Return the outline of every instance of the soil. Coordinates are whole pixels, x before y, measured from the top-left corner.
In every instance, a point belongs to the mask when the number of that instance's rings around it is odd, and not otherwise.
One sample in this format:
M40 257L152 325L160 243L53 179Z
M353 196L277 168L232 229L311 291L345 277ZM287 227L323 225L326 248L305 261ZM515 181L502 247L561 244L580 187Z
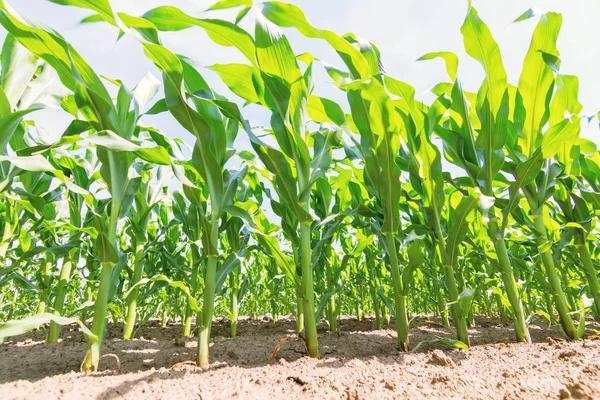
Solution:
M153 321L139 330L137 339L125 341L120 339L122 326L109 326L103 354L114 354L101 359L100 372L85 376L78 371L87 345L76 327L64 329L62 341L51 345L43 344L45 332L41 330L17 337L0 346L0 399L183 399L378 399L600 399L600 338L594 335L600 325L590 323L587 338L576 342L564 342L557 327L549 327L541 321L531 326L533 345L515 343L513 329L488 318L477 318L477 325L470 330L472 347L468 350L454 349L441 343L425 343L412 353L397 353L394 327L375 331L373 319L341 318L339 333L329 333L324 324L319 327L320 361L305 357L303 343L295 337L295 323L289 318L275 323L265 317L261 319L242 319L238 327L238 336L230 339L227 321L216 321L213 327L212 366L205 371L190 365L174 365L194 358L196 338L182 338L182 326L174 323L162 329L159 321ZM421 341L453 336L451 332L437 326L423 325L410 330L410 340L413 347ZM274 360L269 359L279 341L289 335L293 338L284 342ZM121 369L117 370L117 356Z

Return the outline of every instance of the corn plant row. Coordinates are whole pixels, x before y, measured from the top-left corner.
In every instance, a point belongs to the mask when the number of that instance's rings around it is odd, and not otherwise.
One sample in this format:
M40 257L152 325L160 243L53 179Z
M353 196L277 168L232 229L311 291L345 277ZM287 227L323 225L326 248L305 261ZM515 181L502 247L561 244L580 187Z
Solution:
M89 344L81 366L84 372L97 371L108 320L123 323L123 339L131 339L150 318L181 322L183 336L198 336L197 366L208 368L211 327L215 315L229 319L232 337L236 335L238 315L295 316L297 330L305 339L309 356L319 358L317 326L323 320L336 332L340 315L374 315L377 328L394 323L400 351L410 351L409 328L417 315L435 315L456 337L444 343L466 349L476 315L499 316L504 324L512 320L517 341L531 343L528 325L535 316L559 324L567 340L577 340L585 334L586 314L600 321L599 232L596 221L600 204L600 154L594 142L580 136L581 127L597 117L582 115L577 77L561 72L557 39L562 21L561 14L528 11L515 20L538 19L517 84L509 83L497 41L471 5L460 30L467 54L482 65L486 77L475 93L463 88L458 78L459 59L450 51L429 52L418 60L442 59L449 79L432 87L429 102L418 100L413 87L384 70L384 57L375 44L351 34L341 35L312 25L299 7L281 2L219 1L208 10L236 8L236 21L191 16L172 6L160 6L138 17L115 11L107 1L50 0L93 12L83 22L109 24L119 36L131 35L156 67L131 89L119 80L100 76L58 32L18 15L5 1L0 0L0 23L6 31L1 60L0 121L0 321L0 341L47 324L47 343L58 341L62 325L78 323ZM190 39L204 31L214 43L239 51L245 62L211 65L209 53L202 66L162 45L161 34L180 31ZM284 31L292 31L330 46L340 58L325 61L308 52L296 55ZM69 127L52 141L34 121L37 110L55 108L71 116ZM195 140L184 142L146 123L143 117L169 113ZM320 95L312 74L322 68L330 78L328 90L340 90L347 99L339 104ZM250 104L263 108L270 117L265 127L246 120L244 107ZM220 78L232 94L231 100L213 90L204 75ZM240 20L252 20L253 33L240 28ZM238 135L249 139L250 147L239 146Z

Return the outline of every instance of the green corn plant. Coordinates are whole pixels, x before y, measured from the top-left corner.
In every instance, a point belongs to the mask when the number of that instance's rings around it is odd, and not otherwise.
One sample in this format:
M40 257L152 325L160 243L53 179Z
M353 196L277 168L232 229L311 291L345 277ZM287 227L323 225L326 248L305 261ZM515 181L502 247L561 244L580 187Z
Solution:
M592 218L588 205L583 198L575 194L574 181L565 177L556 187L553 197L563 213L562 217L565 225L569 227L572 232L574 243L578 251L581 268L587 284L587 290L590 296L594 301L592 309L595 318L598 319L600 315L598 306L600 298L600 286L597 273L588 247L588 236L592 230Z
M407 136L407 142L410 153L409 172L412 185L421 196L427 224L430 228L437 243L438 257L441 262L445 285L449 295L452 313L456 327L458 339L468 345L469 340L464 312L459 301L459 292L455 276L456 262L456 256L461 238L464 234L460 230L469 213L477 204L477 197L467 196L456 209L457 213L457 221L453 224L447 224L455 229L444 234L442 224L442 211L445 197L444 192L440 151L431 143L431 136L442 115L446 110L438 100L431 106L425 115L423 109L414 99L414 89L408 85L390 77L386 76L384 80L389 91L402 98L406 112L399 109L398 111L405 121Z
M182 126L196 137L192 160L194 166L207 185L210 205L210 214L203 222L205 239L207 263L204 279L204 299L202 312L199 316L198 365L203 368L208 367L210 331L213 316L218 257L219 223L223 210L226 191L223 174L224 164L231 155L227 148L228 142L232 143L237 133L237 123L233 124L232 120L221 115L217 107L204 99L212 100L215 96L197 71L191 66L164 47L156 44L146 43L144 47L146 54L163 73L163 78L166 103L169 110ZM193 97L195 109L188 105L184 90L189 93L200 93Z
M262 12L266 18L278 25L285 27L295 27L304 36L326 40L336 50L349 69L349 74L333 68L327 68L334 81L346 91L352 112L352 119L355 130L361 137L360 143L365 165L365 181L370 192L374 194L381 203L384 215L382 230L385 240L384 244L390 264L395 295L396 322L399 350L408 351L408 322L406 314L406 299L403 295L402 281L398 261L396 238L400 223L399 203L400 193L400 168L396 162L396 155L400 148L400 139L403 122L395 111L391 98L387 93L381 81L377 79L366 80L380 75L378 51L370 43L360 42L360 52L351 42L330 31L320 30L310 24L300 9L294 5L277 2L263 3ZM339 106L328 101L324 106L327 116L339 121L340 115ZM343 82L343 78L353 78L355 82L349 83Z
M322 228L318 229L319 236L313 246L313 260L316 275L323 284L321 296L317 310L317 317L325 310L330 331L338 331L338 325L337 321L340 310L337 300L338 294L342 288L340 277L341 271L346 261L339 262L334 246L338 236L344 231L347 217L354 212L350 202L351 198L348 186L352 177L352 170L338 167L334 169L338 174L333 184L326 176L319 177L313 190L313 208L317 216L321 221Z
M302 74L288 41L271 22L258 15L255 27L256 55L256 70L258 75L252 79L260 79L265 87L259 102L271 112L271 123L272 133L281 150L274 148L257 137L251 130L247 129L253 147L268 170L275 176L274 187L279 197L279 203L272 202L274 211L282 218L285 231L291 239L296 261L300 266L302 282L299 309L306 335L308 351L311 357L319 358L314 309L313 272L312 264L310 198L312 187L319 178L325 174L331 161L331 150L337 140L335 130L321 129L313 135L308 134L305 124L308 118L306 106L312 83L312 58L308 55L304 60L307 65L306 72ZM253 101L247 93L225 81L233 92L243 97L247 101ZM313 158L309 153L308 141L314 141ZM298 225L301 230L297 233ZM222 74L223 70L216 70Z
M55 297L53 305L54 312L58 315L62 315L66 296L69 288L73 267L78 265L81 249L75 247L64 254L60 274L59 281L55 289ZM72 228L69 234L69 242L75 242L82 239L83 220L81 211L85 203L84 195L68 189L64 195L68 202L69 216L69 223ZM75 158L63 156L57 160L60 167L65 174L71 175L75 183L80 187L89 190L89 186L93 181L88 175L86 170ZM47 343L55 343L59 338L61 326L52 321L46 339Z
M188 263L191 270L189 284L192 296L196 296L198 292L199 276L201 258L200 249L196 241L200 235L202 214L204 207L200 198L191 194L187 195L190 200L189 204L186 204L185 197L179 192L173 193L173 211L177 222L181 224L182 230L189 242L188 259ZM192 332L191 326L194 309L193 311L191 303L188 299L185 315L183 319L183 336L190 336Z
M55 69L64 85L75 93L75 102L81 114L98 133L87 138L96 147L101 166L100 172L111 195L111 200L108 222L96 217L98 236L96 244L102 267L102 271L91 331L97 339L90 339L87 353L82 365L83 371L95 371L98 367L105 325L106 310L113 283L113 271L118 271L117 264L119 260L116 232L118 220L129 207L140 181L139 178L128 179L128 170L135 156L133 152L139 150L142 155L148 153L129 141L133 135L140 113L138 104L133 94L121 85L115 104L97 75L73 48L58 34L25 24L10 13L3 2L0 6L0 23L15 36L23 46L46 61Z
M164 187L170 182L168 182L172 175L168 173L168 167L163 167L158 169L158 182L151 184L151 173L145 165L141 167L146 169L141 171L142 179L139 190L135 193L134 200L134 206L130 210L129 224L130 224L132 244L134 250L133 263L133 269L131 279L131 285L135 285L141 279L144 266L144 251L147 240L147 231L152 215L152 211L159 203L164 195ZM127 314L124 327L123 336L124 339L131 339L135 325L138 296L138 290L134 289L126 300L127 302Z
M551 194L560 168L551 158L562 152L569 154L570 141L578 136L579 130L578 102L572 97L576 82L555 74L558 54L556 42L562 21L561 14L548 13L541 16L533 35L530 47L526 55L517 91L514 115L514 127L522 133L517 140L515 152L519 151L527 160L522 162L516 153L511 158L516 165L513 173L516 180L511 186L511 190L516 198L516 190L520 189L524 195L530 208L533 228L541 259L555 305L560 317L561 326L566 336L571 339L578 339L580 330L576 329L569 311L548 239L548 230L544 220L546 207L545 203ZM508 210L515 206L516 201L508 205ZM549 128L543 132L543 125L550 124ZM558 159L570 162L559 155ZM556 84L557 90L551 97ZM568 96L568 101L561 100ZM569 113L569 118L564 117Z
M400 132L402 128L402 122L399 115L395 111L391 99L380 82L372 79L368 84L358 81L345 87L350 104L353 120L361 137L361 149L364 156L365 170L365 183L370 192L374 194L380 202L384 217L381 232L385 240L384 244L389 260L393 283L397 334L398 332L398 349L408 352L408 323L406 309L406 299L404 292L398 260L397 242L396 235L399 229L400 221L399 205L400 199L400 168L396 161L396 155L400 148Z
M245 275L242 279L242 264L245 257L250 236L248 231L244 229L244 220L237 217L226 217L223 224L230 254L224 261L219 273L220 278L217 287L223 284L224 277L229 276L228 282L230 299L229 315L230 319L230 331L231 337L235 337L237 333L239 305L242 301L245 290L248 284L248 277ZM231 204L248 201L252 193L251 189L244 184L244 178L247 172L247 166L241 170L230 174L228 178L228 193L229 199L226 200L226 204Z
M461 30L467 53L481 63L486 73L486 78L476 99L470 98L478 116L478 121L471 122L471 113L460 83L456 78L458 61L453 53L445 52L429 53L420 59L444 58L450 78L455 81L448 94L452 100L450 120L435 130L443 140L445 153L449 161L464 169L474 186L479 188L484 195L482 204L486 217L488 233L493 242L505 289L513 311L517 340L531 342L520 297L504 236L504 229L500 229L497 215L493 206L495 198L494 185L504 161L503 147L507 141L508 96L505 92L508 90L507 81L498 46L487 27L479 17L476 10L470 7ZM480 126L476 136L474 126Z

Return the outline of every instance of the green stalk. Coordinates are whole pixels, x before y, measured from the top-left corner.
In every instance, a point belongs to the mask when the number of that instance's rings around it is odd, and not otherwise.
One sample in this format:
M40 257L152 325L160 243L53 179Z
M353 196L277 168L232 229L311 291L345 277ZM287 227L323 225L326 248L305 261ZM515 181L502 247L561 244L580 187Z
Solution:
M336 303L336 295L332 294L328 301L328 311L327 315L328 319L329 331L336 332L338 328L337 321L337 315L338 311ZM329 292L333 292L335 289L335 278L333 274L332 255L333 257L331 246L328 246L326 252L327 250L327 257L325 262L326 272L326 277L327 287Z
M434 231L438 240L438 244L437 249L439 253L439 257L442 261L442 265L444 277L451 303L451 310L454 321L457 334L457 338L468 346L470 345L470 342L467 328L466 319L461 309L461 306L458 302L458 298L459 294L453 268L449 261L445 258L446 250L446 245L441 228L439 217L434 210Z
M378 299L380 307L379 306L382 322L382 327L384 322L388 327L390 324L390 316L387 307L386 308L384 304L382 307L382 304L378 296ZM382 286L384 268L381 264L380 266L377 262L375 272L377 285L380 287Z
M503 326L507 326L508 324L508 319L505 308L499 295L495 295L496 304L497 306L500 317L501 325Z
M81 321L85 323L89 318L89 308L85 307L81 312ZM93 300L93 296L92 292L91 287L88 286L86 290L85 301L88 302L92 302Z
M550 318L550 326L555 323L554 312L554 307L552 299L552 297L548 291L544 291L544 296L546 308L546 310Z
M525 319L522 303L514 276L504 238L499 236L499 231L496 217L492 214L488 227L488 233L493 242L497 257L505 290L508 298L511 304L514 317L514 327L518 342L531 343L531 339Z
M123 338L127 340L132 338L133 332L135 325L137 312L136 311L139 292L139 288L135 287L131 292L127 299L127 314L124 329ZM134 268L131 284L132 286L138 283L141 279L144 265L143 255L144 251L144 241L140 241L135 245Z
M111 285L112 275L115 263L111 262L101 262L101 274L97 297L94 306L94 313L91 331L97 338L95 339L88 339L88 348L84 359L81 365L82 372L97 372L100 359L100 353L103 345L108 299ZM112 198L107 233L107 241L113 245L116 251L118 248L116 237L117 226L119 211L119 204ZM108 151L110 170L115 164L112 152ZM113 187L117 186L118 182L113 182ZM115 176L115 171L112 171L111 176Z
M232 272L230 276L230 284L231 290L230 297L231 306L230 317L230 331L231 337L235 337L237 333L238 319L238 297L237 276L235 272Z
M313 276L311 262L311 246L310 242L311 238L310 223L302 222L300 228L300 255L303 292L302 301L304 313L304 326L308 352L310 357L319 358L318 342L316 324L316 320L314 304Z
M375 315L376 327L378 330L382 328L383 322L381 315L379 304L379 301L377 293L376 284L377 284L374 271L374 267L370 253L367 256L367 268L369 276L369 291L371 298Z
M214 304L218 255L219 254L208 254L206 271L202 311L197 317L197 321L200 321L198 340L198 344L197 365L206 370L209 366L209 354L210 332L212 324L212 320L214 309ZM213 210L211 220L211 231L210 242L216 252L218 239L218 218L217 213Z
M441 288L438 279L439 279L437 269L435 269L436 278L434 281L434 292L436 295L436 307L441 317L443 325L448 328L450 327L448 315L448 312L445 306L445 302L443 297Z
M457 266L455 276L456 276L459 293L465 290L466 286L463 274L462 269ZM468 314L462 316L464 317L466 322L467 328L475 326L473 312L473 307L470 307Z
M358 290L357 311L357 320L362 321L364 314L363 304L364 302L364 296L363 292L362 285L358 285Z
M72 266L72 262L70 254L68 253L64 256L59 281L56 290L56 295L53 307L56 315L61 315L64 307L64 303L70 279ZM61 330L61 326L52 321L46 339L46 343L55 343L58 339Z
M270 296L269 303L270 303L273 322L276 322L278 318L278 308L276 298L279 295L276 292L278 285L274 278L275 273L274 275L273 271L275 267L273 260L269 260L269 267L267 271L269 278L268 285Z
M598 278L598 274L594 267L585 238L585 233L578 229L575 234L575 243L579 251L582 267L587 280L590 294L594 300L592 311L596 320L600 322L600 284Z
M39 314L45 312L49 294L50 287L50 272L52 264L52 260L50 254L46 260L43 270L43 275L41 280L43 292L39 303L37 309L36 313Z
M276 301L273 299L271 299L270 302L271 306L271 310L273 322L277 322L278 318L278 313Z
M357 320L360 320L360 309L358 292L357 285L352 285L352 298L354 303L354 307L355 313ZM356 276L356 271L352 270L352 274Z
M397 254L395 238L393 233L384 233L387 244L389 254L390 265L394 290L396 314L396 323L398 346L398 350L406 352L409 352L408 322L402 281L399 268Z
M566 300L554 262L550 248L540 253L541 259L546 273L556 308L559 314L562 328L565 334L569 339L573 340L578 339L577 330L571 317ZM548 240L543 218L544 204L538 207L536 202L534 202L532 196L525 192L531 208L532 209L534 225L537 231L537 236L536 240L539 247L544 246Z
M168 313L166 309L164 309L162 315L161 326L162 328L166 328L167 327L168 319Z
M296 327L297 333L300 333L304 331L304 310L302 298L303 288L301 287L296 289L296 304L297 308L296 313Z
M338 328L337 319L337 312L338 312L337 308L336 299L335 295L333 295L329 298L328 303L329 311L328 318L329 330L332 332L336 332Z
M101 274L100 283L94 309L94 314L91 331L98 339L88 341L88 346L87 353L81 366L82 372L96 372L98 368L103 340L108 299L114 263L101 263Z
M45 296L43 296L41 300L39 302L36 310L36 314L40 314L45 312L46 305Z
M196 295L198 288L199 261L198 258L198 250L196 245L191 245L191 263L192 267L191 284L191 292L192 296ZM183 326L183 337L190 337L192 332L191 327L192 321L193 311L190 304L190 300L188 298L186 308L184 321Z
M13 228L14 224L10 221L13 217L14 211L10 213L11 207L7 204L7 217L4 223L4 228L2 238L0 242L0 257L4 258L10 244L13 233Z

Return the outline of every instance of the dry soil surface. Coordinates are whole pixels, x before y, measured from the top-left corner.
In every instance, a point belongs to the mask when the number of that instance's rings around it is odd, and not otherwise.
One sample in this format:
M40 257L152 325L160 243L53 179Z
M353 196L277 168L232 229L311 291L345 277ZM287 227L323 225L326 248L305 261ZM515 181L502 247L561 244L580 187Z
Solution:
M285 342L274 360L269 359L280 339L294 334L294 322L290 319L274 323L266 318L258 320L245 319L240 322L237 338L229 338L227 321L217 321L213 328L212 367L204 372L192 365L171 366L194 358L195 338L181 338L181 326L175 323L163 329L157 320L141 328L137 339L126 341L119 339L122 327L110 325L103 353L116 355L120 360L120 370L116 370L116 359L110 355L101 360L101 372L84 376L78 369L87 345L76 327L64 330L62 340L55 345L43 344L44 330L17 337L0 346L0 399L188 399L360 399L570 399L600 399L600 338L594 335L600 326L592 324L585 340L570 342L563 341L558 328L540 324L530 326L534 345L514 343L512 327L502 327L494 320L478 317L476 326L470 330L473 345L468 351L453 349L441 343L426 343L410 354L397 353L394 327L375 331L373 321L342 318L339 333L328 333L324 324L319 328L320 360L305 358L303 343L294 338ZM413 347L421 341L453 336L449 331L430 325L411 329L410 340Z

